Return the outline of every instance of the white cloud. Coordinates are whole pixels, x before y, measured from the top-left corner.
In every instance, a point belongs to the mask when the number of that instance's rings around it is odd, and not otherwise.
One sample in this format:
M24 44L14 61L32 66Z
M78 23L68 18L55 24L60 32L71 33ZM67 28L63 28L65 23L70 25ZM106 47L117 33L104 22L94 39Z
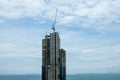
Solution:
M82 49L81 48L80 53L92 53L96 52L96 49Z
M71 25L74 19L74 16L64 16L66 17L62 18L61 19L59 22L59 24L64 24Z
M11 43L0 43L0 51L11 51L15 49L16 47L16 45Z
M90 7L91 8L95 6L99 3L99 0L91 0L93 1L89 0L83 0L83 3L89 8Z
M55 10L58 6L59 9L58 14L58 18L57 20L58 24L67 25L69 26L71 23L74 27L76 25L81 27L81 26L89 28L92 28L99 31L104 31L109 30L109 27L106 26L108 26L114 22L117 21L119 22L120 18L119 16L120 14L120 9L119 11L120 4L119 6L120 1L118 0L91 0L93 1L87 0L75 0L77 1L71 0L63 0L65 1L57 0L49 0L51 1L43 0L1 0L0 3L0 16L6 19L17 19L27 17L38 18L39 16L39 19L44 19L53 20L54 18ZM112 27L114 26L109 26ZM85 17L86 15L86 19Z
M116 45L111 48L114 49L116 53L120 53L120 45Z
M28 47L24 48L19 46L20 45L16 45L11 43L0 43L0 57L5 58L11 57L9 58L14 57L14 58L18 57L22 57L35 58L41 58L41 53L40 55L41 51L40 48L36 47Z
M37 53L33 54L23 53L18 52L20 53L12 53L4 54L0 54L0 57L3 58L18 58L22 57L31 58L41 58L41 54L39 53L35 54Z
M0 9L0 16L4 18L11 19L17 19L25 17L30 17L31 15L31 17L39 15L42 10L44 7L44 2L41 0L34 0L36 1L32 0L5 0L3 1L1 0L0 3L1 4Z

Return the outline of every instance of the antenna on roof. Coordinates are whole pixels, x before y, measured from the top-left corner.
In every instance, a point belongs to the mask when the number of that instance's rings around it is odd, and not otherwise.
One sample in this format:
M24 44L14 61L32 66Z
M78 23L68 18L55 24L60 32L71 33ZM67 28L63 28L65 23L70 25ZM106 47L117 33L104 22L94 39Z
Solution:
M55 33L55 28L57 16L58 7L56 10L55 19L52 25L52 28Z

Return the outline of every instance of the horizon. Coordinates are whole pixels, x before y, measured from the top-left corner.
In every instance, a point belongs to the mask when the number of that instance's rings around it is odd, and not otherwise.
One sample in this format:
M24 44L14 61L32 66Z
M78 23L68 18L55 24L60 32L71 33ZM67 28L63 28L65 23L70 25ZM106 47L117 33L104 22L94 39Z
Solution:
M120 74L120 73L78 73L74 74L66 74L67 76L71 75L75 75L88 74ZM40 75L41 76L43 74L0 74L1 75Z
M58 11L56 25L56 31L60 33L59 34L61 42L61 48L64 48L66 51L66 58L67 58L66 62L67 74L88 73L120 73L120 36L119 38L120 30L120 8L119 10L120 4L120 0L91 0L93 1L87 0L67 0L63 1L59 0L58 1L54 0L15 0L1 0L0 3L0 58L0 74L41 74L42 52L42 40L47 32L48 34L52 32L52 25L54 21L55 12L58 7Z

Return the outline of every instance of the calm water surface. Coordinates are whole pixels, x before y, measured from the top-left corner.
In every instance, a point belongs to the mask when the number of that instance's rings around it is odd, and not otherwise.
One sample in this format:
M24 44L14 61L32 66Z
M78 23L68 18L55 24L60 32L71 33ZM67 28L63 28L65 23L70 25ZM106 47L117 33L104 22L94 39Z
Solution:
M120 74L79 74L75 75L69 75L67 76L67 80L120 80ZM0 75L0 80L41 80L41 76L39 75Z

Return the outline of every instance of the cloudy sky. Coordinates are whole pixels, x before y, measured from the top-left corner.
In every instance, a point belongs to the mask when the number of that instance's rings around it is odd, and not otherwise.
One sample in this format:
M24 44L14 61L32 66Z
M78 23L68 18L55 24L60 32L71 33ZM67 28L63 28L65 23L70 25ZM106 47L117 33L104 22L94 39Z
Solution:
M54 19L56 8L58 8L58 13L56 26L56 30L60 33L61 43L61 48L64 48L67 52L67 74L88 73L120 73L120 0L0 0L0 74L41 74L41 49L42 43L41 45L41 40L47 32L48 34L52 31L51 26L54 20Z

